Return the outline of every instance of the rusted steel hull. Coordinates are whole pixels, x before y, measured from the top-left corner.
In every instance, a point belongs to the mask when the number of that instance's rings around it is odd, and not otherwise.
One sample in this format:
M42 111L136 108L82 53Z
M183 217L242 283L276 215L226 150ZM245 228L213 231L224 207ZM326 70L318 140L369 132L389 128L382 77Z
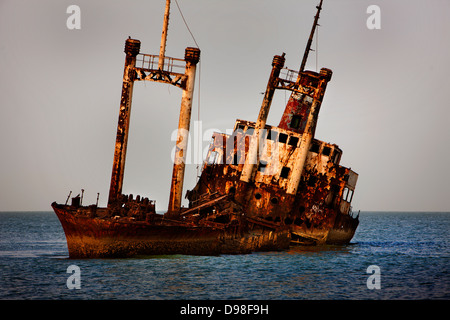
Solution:
M121 219L93 217L90 207L75 207L53 203L52 206L63 227L66 237L70 258L119 258L143 255L162 255L175 254L198 255L240 254L261 251L271 251L284 250L289 247L290 237L288 230L275 230L261 226L256 226L246 222L238 226L230 226L222 229L218 226L194 226L189 223L185 223L155 218L151 221L135 221L127 218Z
M316 228L312 227L308 228L300 227L294 225L290 227L291 235L291 245L323 245L327 244L338 245L342 245L349 244L354 235L360 220L347 215L339 215L336 219L334 226L331 228Z

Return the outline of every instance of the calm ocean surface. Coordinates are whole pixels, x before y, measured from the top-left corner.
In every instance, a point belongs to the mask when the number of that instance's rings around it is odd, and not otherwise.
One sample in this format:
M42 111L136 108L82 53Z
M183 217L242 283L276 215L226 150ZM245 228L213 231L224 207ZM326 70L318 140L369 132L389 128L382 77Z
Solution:
M51 212L0 212L0 299L97 299L101 300L118 299L193 299L197 300L212 299L216 300L229 299L281 300L290 299L368 299L372 300L413 299L450 299L450 213L361 212L358 230L351 245L296 248L286 252L257 253L248 255L229 255L210 257L186 256L155 256L131 259L113 259L75 260L69 259L64 233L56 216ZM69 290L65 282L71 274L66 271L71 264L80 267L81 288ZM380 289L368 289L367 282L372 273L367 273L367 268L373 264L380 268Z

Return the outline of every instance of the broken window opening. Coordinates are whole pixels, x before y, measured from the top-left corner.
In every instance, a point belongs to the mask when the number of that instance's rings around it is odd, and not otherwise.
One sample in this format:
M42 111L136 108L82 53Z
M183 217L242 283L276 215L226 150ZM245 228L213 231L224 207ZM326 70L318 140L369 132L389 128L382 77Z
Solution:
M346 201L349 191L348 187L345 187L343 191L342 198L345 202Z
M293 129L299 129L301 124L302 116L300 115L293 115L292 119L291 120L290 127Z
M329 156L331 153L331 148L326 146L323 148L322 154L325 156Z
M289 139L288 145L295 147L297 147L299 139L298 137L293 136L292 135Z
M310 151L315 153L319 153L320 147L320 145L316 143L313 143L311 146Z
M277 141L278 136L278 132L274 130L269 130L268 133L267 139L274 141L274 142Z
M347 196L347 200L346 200L347 202L351 203L353 195L353 190L349 189L348 195Z
M289 175L290 169L289 167L283 167L280 174L280 177L283 178L287 179Z
M281 143L286 143L288 136L287 134L281 133L280 132L278 141Z

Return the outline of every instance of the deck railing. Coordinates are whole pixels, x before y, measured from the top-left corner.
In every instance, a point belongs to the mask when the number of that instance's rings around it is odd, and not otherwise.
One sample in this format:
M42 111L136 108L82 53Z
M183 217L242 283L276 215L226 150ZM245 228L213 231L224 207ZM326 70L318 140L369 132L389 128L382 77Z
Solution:
M158 70L159 60L159 56L157 55L142 54L138 54L136 60L136 68L140 68L151 71ZM166 71L170 73L184 74L185 70L185 61L182 59L173 58L165 56L164 59L163 71Z

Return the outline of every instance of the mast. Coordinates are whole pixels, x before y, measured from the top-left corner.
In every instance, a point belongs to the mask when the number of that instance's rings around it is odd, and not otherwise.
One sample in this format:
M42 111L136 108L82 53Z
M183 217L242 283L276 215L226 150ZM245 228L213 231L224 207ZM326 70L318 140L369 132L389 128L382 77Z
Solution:
M108 206L110 206L119 199L122 193L126 156L128 141L131 112L133 88L135 79L135 72L136 58L140 51L141 42L138 40L128 38L126 42L124 51L126 54L123 78L122 92L119 113L115 147L113 165L111 179L108 202Z
M286 106L278 127L298 133L304 133L306 122L311 105L303 101L304 95L300 95L292 93ZM316 6L317 10L313 24L303 57L298 75L295 83L296 87L300 87L302 79L306 80L309 76L305 72L305 67L311 47L315 31L318 25L318 22L322 8L323 0L321 0L318 6Z
M167 40L168 25L169 21L170 7L170 0L166 0L166 6L165 10L163 26L161 40L159 57L158 62L158 69L163 70L165 57L165 51Z
M191 116L196 70L196 66L200 58L200 49L189 47L185 49L185 58L186 64L185 71L186 81L183 88L181 105L180 110L176 144L170 192L168 212L166 212L165 216L171 218L176 218L179 216L181 208L185 169L185 164L186 160Z
M319 76L319 82L315 93L311 96L313 99L312 104L305 113L306 117L306 122L304 130L302 132L300 143L298 149L298 154L293 165L291 176L286 189L286 193L289 194L296 195L301 179L307 156L311 146L312 141L314 137L316 127L319 113L326 87L332 76L332 70L325 68L321 68ZM300 69L297 84L299 87L302 77L308 77L308 75L302 74L304 70L306 62L314 35L315 30L318 24L319 17L322 6L323 0L321 0L319 6L317 6L317 12L315 16L313 26L307 44ZM298 112L298 106L304 104L294 99L294 105L297 105L297 110L294 112Z
M170 63L164 71L165 53L171 0L166 0L166 3L157 70L153 64L145 63L145 57L141 57L138 64L137 57L140 53L140 41L130 38L126 40L125 50L126 56L124 71L121 102L120 107L114 158L108 203L108 208L121 201L124 176L126 153L129 131L133 87L134 81L141 81L145 80L165 83L179 87L183 90L180 111L175 158L174 162L168 212L167 216L174 218L180 213L181 205L188 137L189 132L196 70L196 66L200 58L200 49L189 47L185 49L185 67L184 74L179 73L178 70L172 70L173 58L169 58ZM143 55L154 61L156 55Z
M318 22L320 14L322 7L323 0L321 0L319 5L315 8L317 8L317 12L315 16L313 25L311 31L303 57L299 73L303 72L305 67L306 62L310 51L311 51L311 46L315 31L317 26L318 26Z

